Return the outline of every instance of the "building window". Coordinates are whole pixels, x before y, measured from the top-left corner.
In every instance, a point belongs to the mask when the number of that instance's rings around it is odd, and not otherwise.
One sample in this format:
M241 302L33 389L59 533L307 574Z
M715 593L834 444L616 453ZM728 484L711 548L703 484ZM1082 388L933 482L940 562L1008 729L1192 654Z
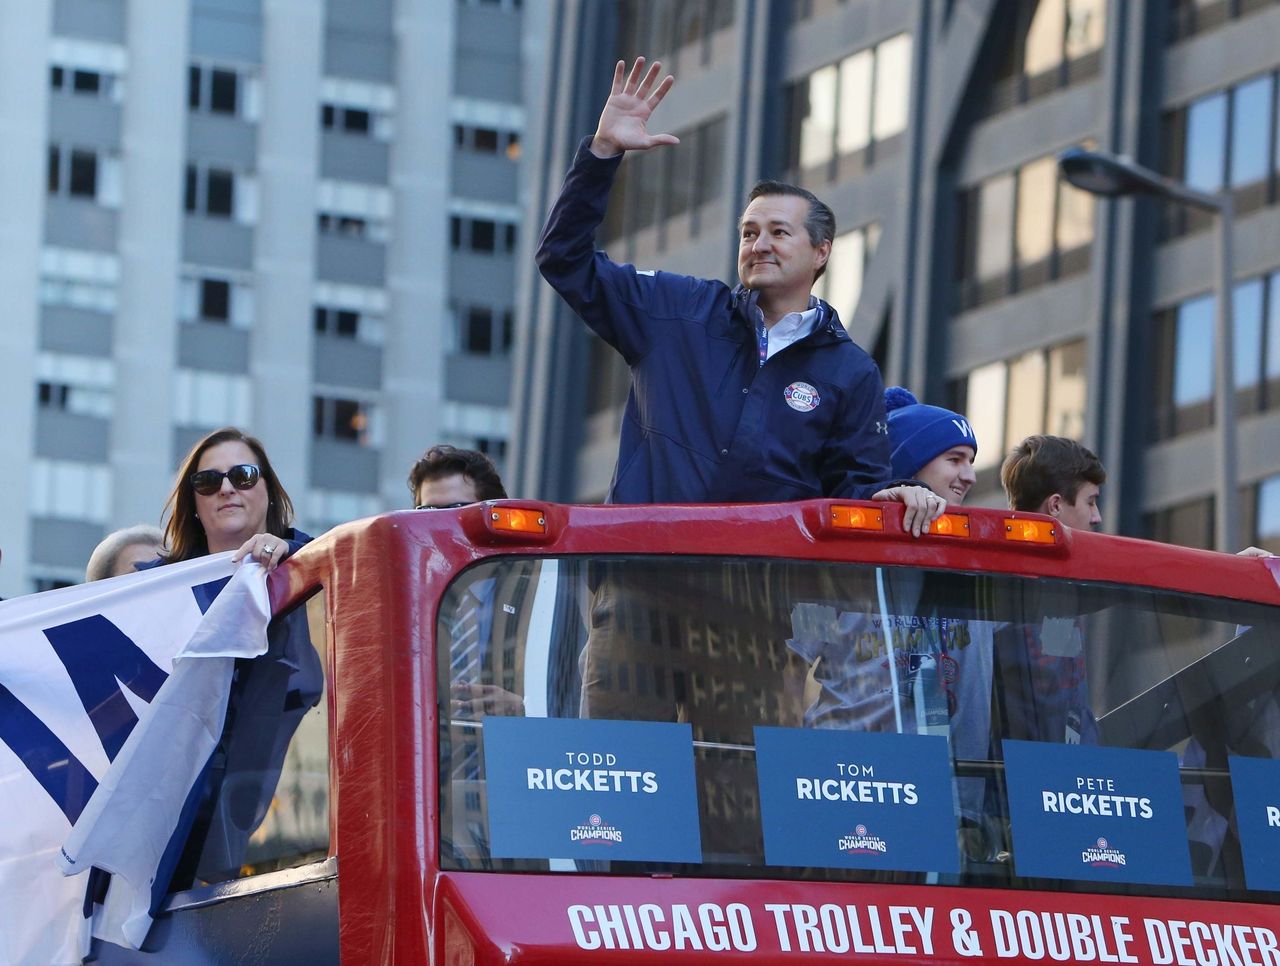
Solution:
M1172 44L1201 32L1216 28L1232 20L1266 8L1272 5L1275 0L1170 0L1167 41Z
M1059 435L1077 439L1083 437L1086 396L1085 341L1077 340L978 367L951 385L951 408L966 415L980 444L974 468L980 472L988 471L988 481L992 482L1005 453L1028 435L1039 434Z
M512 309L501 309L484 305L467 305L456 310L459 327L458 343L462 352L473 355L498 356L506 355L510 350L514 334L514 313Z
M114 255L51 247L45 247L41 253L40 304L48 306L66 306L104 313L113 313L117 306L117 284L119 277L119 263Z
M88 149L63 147L59 145L50 145L47 154L47 190L49 194L61 194L72 197L104 201L108 199L100 197L100 168L104 170L115 162L104 158L101 164L97 153Z
M521 141L519 132L512 130L501 130L494 128L454 124L454 142L456 147L462 150L482 154L502 154L512 161L519 160L521 152Z
M1238 214L1276 203L1276 182L1277 156L1273 122L1276 97L1276 75L1270 72L1223 91L1212 93L1165 114L1163 133L1163 171L1171 177L1210 194L1229 188ZM1209 227L1213 214L1169 203L1161 206L1162 235L1167 239Z
M369 345L382 345L384 320L387 309L387 296L385 290L322 282L316 285L313 304L313 324L315 333L343 339L354 339Z
M322 306L315 306L313 313L316 333L354 339L358 336L360 318L359 313L352 310L331 308Z
M236 175L229 170L211 167L199 167L189 164L186 169L184 193L184 207L187 212L219 218L232 218L236 213Z
M663 61L678 70L694 66L682 56L688 54L690 45L698 63L705 64L710 62L714 48L713 41L716 35L733 24L735 13L734 0L620 0L617 4L619 25L617 46L621 54L629 58L638 52L651 51L654 55L663 54ZM675 55L679 51L682 55L678 63Z
M174 371L173 417L175 425L188 428L207 429L230 425L244 425L250 418L252 391L249 376L183 368Z
M110 517L112 478L109 467L100 464L37 458L30 463L30 512L33 517L55 518L105 524Z
M254 318L253 286L250 277L228 276L205 268L189 267L182 277L179 291L180 303L180 318L185 322L196 322L232 325L241 328L251 328Z
M1257 485L1254 506L1254 519L1252 543L1274 553L1280 554L1280 474L1263 480Z
M243 81L235 70L231 68L192 64L188 72L188 105L191 110L224 115L236 115L242 113Z
M363 446L374 445L373 430L374 406L368 402L343 398L316 396L313 400L313 433L316 438L335 440L353 443Z
M603 229L604 239L612 239L687 215L691 216L686 229L688 236L697 237L701 226L700 209L721 199L724 189L724 165L727 131L725 116L718 116L693 128L675 132L682 142L670 151L635 153L619 169Z
M886 149L885 144L905 129L909 105L912 44L910 35L900 34L871 48L849 55L836 64L825 66L786 88L787 127L785 167L795 181L810 182L842 180L869 167Z
M816 296L825 300L835 309L845 327L851 326L860 296L866 266L877 249L880 233L880 226L874 223L839 235L834 239L826 270L815 284L813 291Z
M1214 527L1214 497L1204 497L1147 514L1144 527L1147 539L1201 549L1213 549L1215 540Z
M499 222L491 219L467 217L455 215L450 218L450 241L453 249L476 252L483 254L511 254L515 251L517 240L517 225L507 222Z
M1034 0L1013 5L1014 15L1009 24L1010 39L1003 48L983 111L985 117L1043 96L1053 91L1098 76L1101 64L1101 50L1105 41L1106 0Z
M1213 422L1216 298L1209 293L1156 313L1153 323L1155 343L1151 437L1158 440L1208 428ZM1238 283L1233 290L1233 367L1237 411L1242 415L1280 408L1280 272Z
M321 125L326 130L338 132L359 137L369 137L381 140L390 140L391 135L389 114L366 106L355 106L336 103L324 103L321 107Z
M1015 171L995 176L960 194L957 311L961 311L1088 269L1093 236L1094 198L1059 178L1053 156L1036 160Z
M105 71L69 66L55 65L50 67L50 86L52 90L66 92L77 96L114 99L116 95L116 76Z

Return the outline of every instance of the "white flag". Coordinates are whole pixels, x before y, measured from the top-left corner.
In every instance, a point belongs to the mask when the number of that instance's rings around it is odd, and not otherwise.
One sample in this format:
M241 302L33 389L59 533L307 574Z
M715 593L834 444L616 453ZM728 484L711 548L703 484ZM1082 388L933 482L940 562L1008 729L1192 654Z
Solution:
M220 736L234 657L262 653L269 612L263 571L254 563L236 569L227 553L108 580L0 603L0 823L0 964L77 964L89 949L91 922L84 916L86 879L73 874L95 866L115 872L107 903L121 913L112 940L137 946L145 938L156 862L164 850L190 788Z

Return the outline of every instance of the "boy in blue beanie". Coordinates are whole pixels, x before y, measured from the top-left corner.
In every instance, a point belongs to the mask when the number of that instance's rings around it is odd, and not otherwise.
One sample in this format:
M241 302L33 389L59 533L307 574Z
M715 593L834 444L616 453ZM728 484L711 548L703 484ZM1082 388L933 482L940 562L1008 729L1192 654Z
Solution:
M823 621L816 614L793 614L793 636L788 646L810 664L820 693L803 715L806 727L913 733L950 734L955 758L988 758L990 727L993 626L991 622L940 617L923 606L921 575L905 572L894 576L887 589L888 634L880 614L850 609ZM892 387L884 393L894 477L917 479L950 504L960 504L976 481L973 466L978 442L966 417L951 410L919 403L915 396L902 387ZM959 779L960 813L972 823L981 821L984 787L981 779Z

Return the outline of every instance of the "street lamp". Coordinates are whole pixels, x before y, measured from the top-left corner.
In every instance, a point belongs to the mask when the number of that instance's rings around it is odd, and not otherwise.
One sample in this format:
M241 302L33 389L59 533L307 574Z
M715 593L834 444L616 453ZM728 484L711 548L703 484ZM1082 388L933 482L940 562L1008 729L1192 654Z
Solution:
M1237 491L1236 434L1232 303L1233 261L1232 247L1234 208L1229 192L1205 193L1163 176L1124 157L1075 147L1063 152L1058 159L1059 169L1066 180L1079 189L1104 197L1117 197L1135 194L1155 195L1216 214L1217 247L1215 349L1215 388L1214 397L1217 458L1215 512L1216 545L1219 550L1229 551L1237 541L1238 499Z

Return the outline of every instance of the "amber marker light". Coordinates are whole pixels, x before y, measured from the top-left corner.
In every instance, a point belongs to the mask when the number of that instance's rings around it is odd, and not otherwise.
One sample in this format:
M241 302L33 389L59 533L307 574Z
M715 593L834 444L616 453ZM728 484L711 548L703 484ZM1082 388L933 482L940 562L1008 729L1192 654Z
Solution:
M950 513L945 513L929 525L929 534L965 538L970 537L970 526L968 514Z
M883 511L879 509L854 506L834 505L831 509L831 525L835 528L845 530L884 531Z
M493 507L490 511L491 526L494 531L508 533L546 535L546 515L539 510L508 507Z
M1012 541L1040 544L1056 544L1057 529L1051 521L1011 518L1004 518L1005 538Z

